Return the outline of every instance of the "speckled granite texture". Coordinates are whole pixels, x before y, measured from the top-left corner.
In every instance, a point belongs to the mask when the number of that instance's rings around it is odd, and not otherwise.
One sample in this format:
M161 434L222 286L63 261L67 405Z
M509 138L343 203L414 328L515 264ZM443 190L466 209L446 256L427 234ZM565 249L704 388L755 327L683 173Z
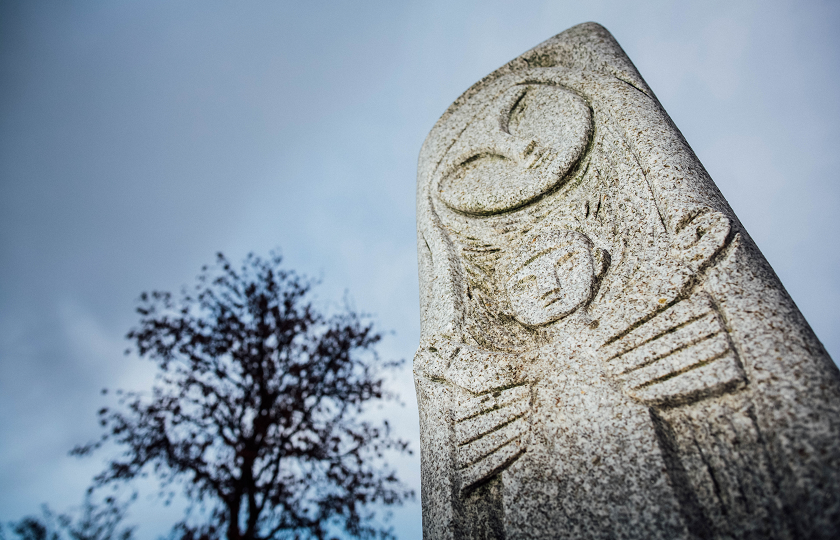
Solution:
M588 23L567 30L493 72L464 93L442 116L421 148L418 177L418 237L423 335L414 363L421 429L423 527L425 538L761 539L840 538L840 373L670 118L612 36L598 24Z

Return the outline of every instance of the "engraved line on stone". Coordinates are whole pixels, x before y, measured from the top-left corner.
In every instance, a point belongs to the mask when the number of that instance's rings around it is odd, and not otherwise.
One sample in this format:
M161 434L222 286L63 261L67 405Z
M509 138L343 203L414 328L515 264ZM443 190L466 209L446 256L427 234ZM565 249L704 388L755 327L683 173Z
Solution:
M542 256L556 250L560 248L557 246L552 246L540 251L521 264L517 264L514 270L519 270L527 266L532 262L536 260ZM563 260L564 263L572 255L568 253Z
M692 367L697 367L723 355L732 350L730 345L724 333L718 332L691 344L684 348L675 351L671 354L644 366L628 372L627 384L635 388L643 386L654 380L662 380L666 375L677 372L682 373Z
M662 377L641 385L635 387L632 389L641 391L655 385L664 383L679 375L687 373L700 368L703 368L716 361L721 359L728 360L734 360L734 356L730 351L726 351L720 354L702 362L690 366L678 372L670 373Z
M523 400L508 403L498 407L494 407L469 418L455 423L455 428L457 439L457 444L461 446L493 432L527 413L527 411L520 411ZM481 425L490 426L483 428L476 428Z
M649 98L651 98L651 96L634 82L628 79L618 75L614 75L617 79L625 83Z
M611 356L606 360L611 360L629 353L667 334L672 333L704 317L709 312L697 315L676 324L663 329L658 333L622 350L621 351Z
M630 157L641 173L650 196L657 214L662 225L663 229L670 232L661 210L657 190L654 190L649 177L650 169L646 170L642 163L641 163L639 155L633 152Z
M527 420L522 417L518 417L501 428L475 441L460 446L458 452L458 464L459 468L464 468L488 457L497 452L500 448L516 438L520 437L527 428Z
M635 339L644 339L652 333L659 332L662 327L669 324L675 319L679 321L683 316L698 317L712 310L713 307L705 295L700 295L690 299L677 302L661 312L652 314L648 317L642 319L608 340L601 347L608 350L611 345L621 350L621 344L615 343L621 340L625 342L624 346L632 345Z
M661 338L649 342L622 355L615 361L613 369L616 374L624 374L628 372L645 366L660 359L675 353L706 338L723 330L714 314L710 314L679 328L674 331L663 334Z
M556 288L547 292L539 298L542 300L544 300L551 295L553 295L556 293L560 292L561 290L560 288ZM563 298L556 298L552 300L545 304L545 307L547 307L554 303Z
M714 313L708 312L691 317L672 326L668 327L656 334L622 351L607 358L608 361L630 354L660 339L665 339L669 334L682 333L683 329L690 326L696 326L699 321L717 319ZM720 326L719 321L716 321L719 328Z
M779 490L779 483L780 473L768 454L768 450L767 441L760 426L753 406L749 404L741 410L751 419L752 427L755 430L758 443L763 450L762 453L764 457L765 463L770 475L773 486L775 490Z
M713 337L720 332L707 329L706 333L694 335L689 334L680 336L689 340L672 346L669 342L666 346L659 342L654 342L651 347L645 347L642 353L635 352L619 358L624 362L618 361L613 366L613 372L617 375L624 375L650 366L686 349ZM662 346L665 350L658 353L654 352L652 357L645 354L653 351L646 350L657 345Z
M527 167L527 169L536 169L540 167L545 161L552 162L556 157L558 153L547 150L542 151L540 155L530 163Z
M500 248L491 246L484 246L480 247L464 247L464 251L471 252L481 253L490 252L495 252L500 251Z
M708 364L732 352L724 336L718 333L687 348L672 356L677 358L673 364L684 364L678 368L669 370L665 373L655 377L655 373L650 373L630 383L631 388L637 389L660 383L679 375ZM658 367L654 364L648 367ZM711 340L713 343L704 343Z
M701 444L698 438L695 434L694 430L690 430L689 434L697 455L699 456L703 464L705 471L712 482L714 496L717 501L717 505L721 508L726 508L721 494L722 492L718 479L715 473L715 469L711 463L703 444Z
M510 96L509 99L502 103L499 109L502 113L499 119L499 128L505 133L510 134L509 127L509 122L513 111L524 98L527 93L527 87L523 86L519 86L519 89Z
M461 470L461 475L462 483L461 490L462 492L472 487L480 481L490 477L508 466L512 463L524 452L524 448L517 444L520 440L517 438L501 448L492 457L499 459L485 459L480 461Z
M524 419L526 415L522 414L518 416L515 416L496 425L490 429L481 433L481 434L464 442L457 443L458 448L464 448L486 439L486 438L498 433L516 421Z
M470 126L477 122L482 113L490 107L490 103L483 105L465 122L462 128L458 130L458 133L451 138L444 151L440 155L430 176L434 178L452 147L457 143ZM443 116L450 117L445 112ZM440 178L443 178L447 175L443 174Z
M504 424L517 417L524 415L528 410L530 404L526 399L513 403L477 416L455 425L455 434L456 444L461 445L477 439L490 432L494 431Z
M677 405L732 391L744 386L746 379L734 353L730 353L713 363L709 363L686 373L679 379L668 379L657 384L645 387L637 391L629 390L628 393L633 397L646 401L648 405Z
M588 143L585 153L586 152L584 160L579 169L579 174L575 173L575 177L584 178L591 164L592 158L590 154L591 146L593 146L595 142ZM594 140L594 133L592 138L594 142ZM597 174L597 168L596 171Z
M623 342L607 344L602 347L608 351L612 348L614 353L609 356L608 361L627 353L648 343L664 335L675 331L707 315L711 309L698 313L693 313L689 310L682 311L666 311L653 319L637 325L633 329L635 333L622 340ZM679 320L683 316L688 316L686 320Z
M476 238L471 236L463 235L464 240L470 245L476 246L483 247L491 246L491 244L484 240L480 238Z
M515 386L474 397L460 404L453 412L453 417L454 421L459 422L489 411L528 397L529 387L523 383ZM485 406L492 401L493 404L489 407Z
M599 212L601 208L602 199L602 195L599 194L596 200L594 210L592 214L592 218L595 219L598 217Z

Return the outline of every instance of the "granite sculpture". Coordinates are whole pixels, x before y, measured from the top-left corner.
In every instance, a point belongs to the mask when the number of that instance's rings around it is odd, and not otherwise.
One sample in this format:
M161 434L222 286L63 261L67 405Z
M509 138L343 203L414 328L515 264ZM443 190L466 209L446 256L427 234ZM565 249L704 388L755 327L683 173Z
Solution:
M840 530L840 373L672 121L613 37L599 25L587 22L557 35L485 77L459 97L435 125L421 149L418 177L418 231L422 332L413 367L420 411L424 538L595 538L650 539L833 538Z

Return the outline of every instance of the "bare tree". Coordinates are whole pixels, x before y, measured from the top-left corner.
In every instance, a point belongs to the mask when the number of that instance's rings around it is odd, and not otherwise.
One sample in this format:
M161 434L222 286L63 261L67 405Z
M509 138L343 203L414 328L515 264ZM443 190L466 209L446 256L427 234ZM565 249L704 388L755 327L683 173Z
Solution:
M41 516L30 515L9 524L9 531L20 540L132 540L135 527L122 525L130 501L120 501L110 494L100 501L95 501L88 490L82 506L67 513L57 514L45 504L41 507ZM5 529L0 524L0 540L5 540Z
M202 524L187 516L173 531L183 538L273 539L290 538L326 538L338 530L355 537L393 536L377 518L376 507L398 504L414 496L384 462L385 452L410 453L407 443L392 436L387 422L375 423L364 418L367 405L396 398L383 389L382 371L402 363L381 361L374 348L382 336L368 319L348 307L338 314L326 317L310 302L311 282L284 268L278 255L265 259L250 254L237 271L221 253L215 266L204 267L193 290L184 289L177 300L168 292L143 293L139 302L140 323L126 335L139 355L157 363L158 377L150 395L136 392L122 393L116 410L104 408L98 413L105 432L100 440L73 449L76 455L88 455L108 440L123 450L94 481L95 487L130 481L150 472L158 477L162 486L181 486L191 503L209 510Z

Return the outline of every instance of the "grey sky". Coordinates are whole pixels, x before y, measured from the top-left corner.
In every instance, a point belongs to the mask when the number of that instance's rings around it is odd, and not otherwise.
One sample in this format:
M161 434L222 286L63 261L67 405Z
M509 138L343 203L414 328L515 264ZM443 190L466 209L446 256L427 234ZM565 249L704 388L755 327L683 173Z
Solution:
M396 330L381 349L386 355L410 359L419 338L414 209L415 164L421 143L437 118L462 91L500 65L567 27L592 19L605 25L618 39L705 165L833 357L840 360L840 258L837 247L840 230L840 103L840 3L833 1L491 2L142 2L104 1L96 2L1 2L0 18L0 520L16 519L47 502L59 511L78 503L100 461L68 458L68 449L97 435L96 413L101 386L140 388L150 380L145 364L122 356L124 335L134 322L134 300L143 289L179 289L220 249L236 260L250 250L263 254L279 245L289 266L325 280L318 293L325 303L349 291L359 309L375 314L382 327ZM180 513L144 499L133 513L142 540L163 532ZM393 415L402 434L417 442L419 428L409 368L394 382L408 405ZM397 511L395 525L402 538L420 538L419 503ZM397 462L405 478L419 489L419 456Z

